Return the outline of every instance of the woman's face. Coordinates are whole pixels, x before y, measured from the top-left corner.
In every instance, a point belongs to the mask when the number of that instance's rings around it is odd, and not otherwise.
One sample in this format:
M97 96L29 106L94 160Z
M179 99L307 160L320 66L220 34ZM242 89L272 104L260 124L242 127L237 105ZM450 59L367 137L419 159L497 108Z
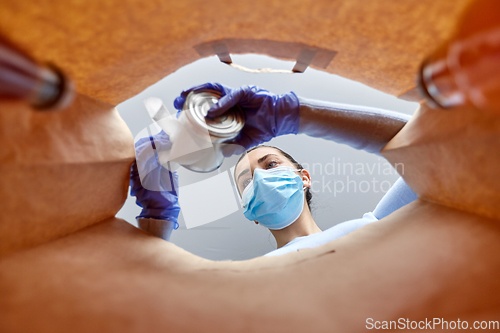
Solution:
M276 149L271 147L261 147L251 151L236 165L235 176L237 186L240 196L245 188L253 177L254 170L258 168L263 169L269 169L281 166L288 166L295 169L294 165Z

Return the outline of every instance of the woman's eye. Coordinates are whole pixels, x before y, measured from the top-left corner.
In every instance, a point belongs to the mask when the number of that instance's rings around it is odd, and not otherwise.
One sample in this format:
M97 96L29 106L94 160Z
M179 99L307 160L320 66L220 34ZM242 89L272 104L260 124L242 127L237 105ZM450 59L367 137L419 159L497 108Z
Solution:
M272 161L267 164L267 169L273 168L277 166L278 164L278 162L274 161Z

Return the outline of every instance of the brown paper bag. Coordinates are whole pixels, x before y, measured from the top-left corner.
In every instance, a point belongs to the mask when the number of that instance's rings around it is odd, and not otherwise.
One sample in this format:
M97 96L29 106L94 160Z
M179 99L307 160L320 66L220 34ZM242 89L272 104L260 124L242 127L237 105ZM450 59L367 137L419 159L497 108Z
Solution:
M434 110L423 106L410 121L383 149L382 154L392 163L402 163L404 167L403 177L410 187L423 199L444 205L491 218L500 219L500 115L493 112L481 111L470 109Z
M132 134L113 106L79 94L73 104L67 109L57 112L46 112L34 111L23 103L7 102L0 103L0 176L1 180L0 199L2 210L0 217L0 256L27 247L60 237L115 215L126 199L130 166L135 156Z

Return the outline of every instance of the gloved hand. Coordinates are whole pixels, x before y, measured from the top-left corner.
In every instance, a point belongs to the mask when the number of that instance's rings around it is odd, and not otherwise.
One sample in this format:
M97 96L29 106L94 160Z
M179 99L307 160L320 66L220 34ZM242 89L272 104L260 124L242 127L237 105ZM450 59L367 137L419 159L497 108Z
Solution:
M178 199L178 175L159 164L157 156L157 150L166 149L170 149L171 145L168 135L163 131L153 137L142 138L135 144L136 148L136 160L133 164L131 170L130 184L131 188L131 195L136 196L136 203L143 208L141 213L136 219L147 218L151 218L161 220L169 220L175 224L174 230L178 228L177 222L180 210Z
M215 117L220 115L234 106L239 105L243 110L245 114L245 124L239 135L234 139L228 142L232 144L222 147L223 153L226 157L238 153L242 153L244 149L248 149L252 147L268 141L277 136L288 134L297 134L299 126L299 118L300 106L298 97L292 92L282 95L276 95L255 86L244 86L234 89L226 87L217 83L207 83L189 89L182 92L180 96L175 99L174 104L176 109L181 110L188 92L206 89L216 90L224 96L215 104L209 110L207 116L211 117Z

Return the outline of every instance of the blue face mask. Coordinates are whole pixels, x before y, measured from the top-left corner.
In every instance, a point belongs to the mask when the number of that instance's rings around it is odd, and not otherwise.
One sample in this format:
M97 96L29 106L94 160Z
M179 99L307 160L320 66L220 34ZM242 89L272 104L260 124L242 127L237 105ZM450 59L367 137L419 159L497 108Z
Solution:
M270 169L255 169L253 178L243 192L242 196L244 207L244 216L251 221L256 221L265 227L274 230L282 229L295 222L303 211L304 201L303 181L299 175L295 174L291 167L278 167Z

